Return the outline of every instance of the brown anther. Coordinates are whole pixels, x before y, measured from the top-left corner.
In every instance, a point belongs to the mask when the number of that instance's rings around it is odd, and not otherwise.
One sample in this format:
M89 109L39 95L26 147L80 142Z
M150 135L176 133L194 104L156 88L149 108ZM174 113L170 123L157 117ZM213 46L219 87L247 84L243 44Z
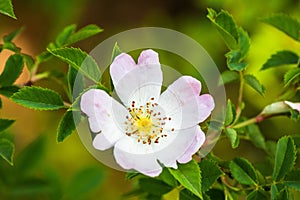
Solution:
M158 112L158 116L159 115L162 113Z
M157 137L155 141L154 142L154 143L158 143L160 141L158 141L160 137Z
M171 131L174 131L176 129L172 128Z
M169 117L168 120L171 120L171 117Z
M154 97L152 97L151 99L153 102L154 98Z
M144 141L143 140L143 144L146 144L148 142Z

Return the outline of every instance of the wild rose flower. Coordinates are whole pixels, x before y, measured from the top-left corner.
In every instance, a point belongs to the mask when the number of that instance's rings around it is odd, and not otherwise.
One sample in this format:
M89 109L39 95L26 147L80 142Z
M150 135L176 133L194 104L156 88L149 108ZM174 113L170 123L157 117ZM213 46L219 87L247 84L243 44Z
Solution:
M192 155L196 153L205 141L205 135L200 128L198 124L206 119L211 113L214 107L214 102L212 97L208 94L199 95L201 90L201 83L197 80L189 76L183 76L175 81L161 94L162 78L162 73L159 61L158 54L152 50L146 50L140 53L137 65L132 57L127 54L123 53L116 57L110 67L110 74L117 94L123 104L120 103L107 94L104 90L92 89L84 93L81 98L81 110L87 115L91 131L98 134L93 139L93 146L99 150L105 150L114 147L113 151L116 162L123 168L128 170L132 169L149 176L158 176L161 172L163 166L168 167L177 168L177 162L182 163L187 163L192 159Z

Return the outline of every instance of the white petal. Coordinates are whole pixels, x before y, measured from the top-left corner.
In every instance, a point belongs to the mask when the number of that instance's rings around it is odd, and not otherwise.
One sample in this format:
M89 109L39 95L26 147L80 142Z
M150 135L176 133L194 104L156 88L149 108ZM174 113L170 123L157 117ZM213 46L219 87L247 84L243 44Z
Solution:
M203 121L210 115L212 110L214 107L214 102L212 97L207 94L199 96L201 88L201 83L196 79L190 76L182 76L171 84L167 89L160 97L158 104L161 106L164 111L165 115L172 118L172 120L167 122L166 129L173 129L171 128L179 129L183 129L188 128L194 126Z
M158 59L158 55L154 51L146 50L141 53L139 60L139 64L133 66L131 59L129 59L127 54L120 57L118 56L111 65L110 72L115 89L117 94L125 105L129 107L133 100L137 103L136 106L143 105L147 102L153 97L157 101L159 97L162 83L162 73ZM127 67L123 67L127 64L125 63L129 63ZM120 62L123 65L119 65ZM127 70L122 70L125 68ZM119 61L122 60L122 62Z
M192 143L189 147L185 152L178 160L179 163L185 163L189 162L192 158L192 154L193 156L200 148L203 144L205 140L205 135L201 129L200 130L200 126L197 130L197 134L196 134L194 139Z
M159 175L162 170L162 168L157 161L157 159L153 151L151 146L146 144L138 143L136 139L132 137L127 136L118 141L115 145L114 150L114 156L116 160L116 161L122 168L127 169L133 169L146 175L151 176L155 176Z
M154 171L158 173L161 169L160 162L163 166L177 168L176 160L181 159L184 155L194 151L194 149L190 150L189 149L193 143L193 141L198 133L199 126L196 126L189 129L182 130L178 132L169 132L167 137L161 138L159 139L159 143L153 143L150 145L146 144L142 144L142 142L137 142L136 138L130 137L125 137L118 141L115 146L114 154L116 161L119 165L125 169L133 169L147 175Z
M91 131L98 134L95 138L93 142L94 147L101 150L104 150L113 146L114 143L119 139L124 136L125 131L125 127L124 123L126 119L126 115L128 114L127 110L119 103L112 98L105 92L103 90L95 89L91 89L86 92L82 95L80 104L82 112L83 112L87 115Z

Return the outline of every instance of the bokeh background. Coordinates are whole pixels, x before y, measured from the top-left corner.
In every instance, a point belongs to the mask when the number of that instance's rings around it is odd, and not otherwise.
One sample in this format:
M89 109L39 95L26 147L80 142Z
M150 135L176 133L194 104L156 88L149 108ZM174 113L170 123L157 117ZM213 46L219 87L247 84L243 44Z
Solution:
M274 101L283 88L282 79L283 74L289 67L283 67L279 70L258 71L272 53L285 48L300 53L300 45L282 33L258 20L273 13L284 12L300 20L300 0L264 0L164 0L140 1L136 0L126 1L96 0L13 0L17 21L0 14L0 37L24 25L25 29L16 40L16 44L21 47L23 52L32 55L36 55L43 51L48 43L54 40L55 36L66 26L74 23L81 27L90 24L96 24L105 30L96 36L78 43L74 45L88 52L105 39L115 34L128 29L146 26L156 26L174 29L188 35L199 42L211 56L221 71L225 69L226 64L224 55L227 51L226 47L218 33L206 17L208 6L217 10L223 9L229 11L240 25L249 33L252 43L248 59L249 65L246 72L255 74L267 89L265 97L262 97L246 86L245 97L246 108L244 114L250 117L255 115L266 105ZM89 189L80 199L98 199L109 200L120 199L121 195L131 190L134 183L125 179L125 174L102 165L90 155L81 143L78 136L75 132L62 143L56 143L56 128L63 112L61 111L49 112L33 111L20 106L3 97L3 108L0 112L0 117L16 119L16 123L7 132L14 137L16 147L15 166L11 167L0 159L0 177L7 179L10 184L4 186L0 184L0 200L2 192L13 191L13 199L57 199L59 195L54 194L68 194L70 199L80 193L83 185ZM261 122L260 127L267 139L276 139L285 134L299 134L300 124L283 117L279 117ZM225 159L229 159L237 155L244 156L253 161L259 161L264 158L264 153L257 150L249 143L243 142L239 150L232 150L228 142L223 140L218 142L214 150L215 154ZM55 69L66 73L67 67L56 59L41 66L40 70ZM235 82L226 86L228 98L236 102L238 86ZM43 80L36 84L60 91L59 85L51 80ZM0 71L2 71L4 63L10 53L4 50L0 55ZM18 79L18 83L25 83L28 78L28 73L25 69L23 75ZM28 177L33 177L32 181L23 181Z

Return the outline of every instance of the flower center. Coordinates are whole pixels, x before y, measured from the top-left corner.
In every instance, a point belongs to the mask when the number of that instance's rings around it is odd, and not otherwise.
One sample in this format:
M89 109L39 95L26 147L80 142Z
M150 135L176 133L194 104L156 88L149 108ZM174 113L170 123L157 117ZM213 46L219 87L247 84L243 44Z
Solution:
M140 117L142 118L138 118L136 121L136 124L135 124L140 131L146 133L148 133L148 135L151 131L153 124L152 125L152 120L150 118L144 117Z
M131 107L128 110L130 114L129 116L126 116L126 121L124 122L126 126L126 136L132 136L137 138L137 142L141 142L144 144L149 144L149 146L152 142L159 143L159 139L168 136L163 132L164 128L165 123L166 125L166 120L171 120L170 117L163 116L162 112L157 103L153 103L154 99L152 97L150 102L147 102L145 106L135 107L135 101L132 101ZM174 131L174 129L171 130Z

